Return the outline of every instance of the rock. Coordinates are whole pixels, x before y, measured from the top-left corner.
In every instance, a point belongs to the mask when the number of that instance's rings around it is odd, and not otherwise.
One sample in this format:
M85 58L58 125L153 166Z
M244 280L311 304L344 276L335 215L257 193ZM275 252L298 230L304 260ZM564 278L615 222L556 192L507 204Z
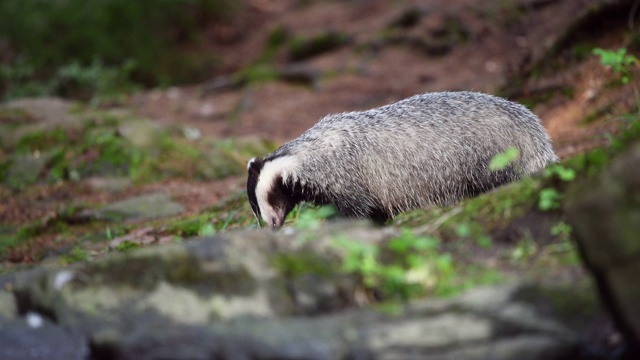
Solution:
M157 123L147 119L143 120L130 120L121 122L118 127L118 134L131 142L136 147L149 148L156 144L160 136L163 129L158 123Z
M152 219L164 217L168 217L178 215L184 212L184 207L180 204L171 200L169 195L162 193L152 193L131 198L104 206L97 210L92 211L93 216L99 219L116 220L129 220Z
M89 345L82 335L70 332L43 319L38 314L30 314L33 320L29 322L24 320L2 322L0 326L0 359L7 360L84 360L88 358L89 352Z
M43 97L39 98L26 98L7 102L2 106L9 109L21 109L27 112L32 117L41 122L52 124L59 124L74 123L80 121L77 117L71 114L70 111L75 105L75 103L64 99L53 97Z
M131 187L132 183L131 179L126 177L93 177L85 180L87 184L92 190L99 191L107 191L113 193L117 193L125 190Z
M206 238L193 239L185 243L144 248L62 268L41 267L0 277L2 287L13 289L12 293L0 293L0 299L14 295L21 311L42 313L57 321L55 325L44 322L48 333L42 336L34 351L76 341L83 344L75 347L80 352L91 344L88 358L103 359L385 359L565 359L580 354L579 346L584 326L572 327L566 316L556 316L550 309L562 311L561 303L568 303L569 310L579 306L585 311L577 315L585 324L593 324L593 307L584 307L583 295L593 300L591 289L573 286L559 290L552 296L536 285L512 284L477 289L455 299L414 301L390 313L370 308L354 308L355 280L338 271L342 254L330 245L338 236L369 244L378 244L396 235L395 230L375 228L364 222L344 222L332 224L313 232L314 241L308 241L309 232L242 231ZM24 336L24 342L15 342L6 350L29 346L31 329L22 325L26 319L15 319L2 325L0 339L12 339ZM281 259L297 259L312 265L295 275ZM309 281L315 281L322 290L313 291ZM561 294L563 301L557 303L549 300Z
M13 295L9 292L0 292L0 322L13 319L17 317L17 307L15 299Z
M622 331L625 335L631 349L640 355L640 283L640 169L640 143L636 143L624 153L613 160L608 169L596 178L576 185L568 195L566 209L568 219L574 230L574 235L586 264L594 274L604 301L608 306Z
M307 64L301 63L294 63L296 64L291 64L284 67L278 71L278 78L284 81L306 85L311 86L314 88L319 88L319 83L322 77L322 72L312 67Z
M4 180L5 185L13 189L20 189L37 182L40 176L43 172L47 163L51 158L51 154L47 154L37 153L38 154L20 155L15 155L7 172L7 176Z

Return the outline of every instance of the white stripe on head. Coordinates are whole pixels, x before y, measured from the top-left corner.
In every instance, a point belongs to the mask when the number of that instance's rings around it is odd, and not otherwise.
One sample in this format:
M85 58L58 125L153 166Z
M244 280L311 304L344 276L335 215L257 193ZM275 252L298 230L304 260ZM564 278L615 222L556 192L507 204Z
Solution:
M250 159L247 164L247 170L249 170L252 164L255 162L256 158L254 157Z
M290 156L282 156L270 161L265 162L259 176L258 182L256 186L256 196L261 215L264 220L268 222L271 215L275 212L271 205L268 202L268 196L275 180L278 176L282 176L282 181L285 182L291 179L295 181L298 177L296 170L298 164L295 158Z

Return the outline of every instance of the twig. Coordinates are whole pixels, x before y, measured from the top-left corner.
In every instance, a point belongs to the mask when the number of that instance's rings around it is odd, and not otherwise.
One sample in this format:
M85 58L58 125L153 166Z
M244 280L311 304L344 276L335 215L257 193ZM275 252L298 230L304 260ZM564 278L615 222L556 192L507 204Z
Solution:
M432 223L427 224L414 230L414 234L419 235L426 233L432 233L436 231L442 224L452 217L458 214L463 210L461 206L457 206L448 212L442 215L442 216Z

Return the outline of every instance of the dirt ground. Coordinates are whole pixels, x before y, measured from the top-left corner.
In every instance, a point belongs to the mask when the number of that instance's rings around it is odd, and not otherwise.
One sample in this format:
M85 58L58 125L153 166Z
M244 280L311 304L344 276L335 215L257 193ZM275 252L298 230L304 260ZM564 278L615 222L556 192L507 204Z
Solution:
M220 53L224 63L222 69L231 72L251 64L264 51L270 30L280 26L296 36L309 36L329 30L345 32L351 38L349 46L311 58L303 63L306 70L326 74L313 87L282 81L272 81L224 91L207 91L207 86L216 79L200 84L139 93L131 98L129 105L140 114L164 123L198 128L205 136L220 137L256 136L283 142L298 136L326 114L375 107L421 92L456 90L472 90L499 94L513 81L522 81L521 98L547 91L550 95L531 108L542 120L553 140L557 154L564 159L607 142L605 134L615 131L617 124L612 118L633 106L636 97L628 87L614 92L606 86L613 76L611 70L603 67L596 56L588 56L583 60L565 60L560 70L534 76L526 71L550 54L562 58L567 56L549 51L594 4L591 0L552 1L536 0L504 1L442 0L420 1L308 1L303 3L291 0L255 0L249 1L246 11L229 23L212 25L206 32L211 34L212 50ZM409 45L391 43L381 44L380 34L404 12L418 9L422 16L416 25L404 31L405 36L429 36L445 30L453 18L464 24L468 40L455 44L447 54L435 56ZM599 34L587 34L589 41L599 47L615 49L625 46L626 23ZM280 69L292 65L282 50L274 60ZM594 121L584 123L585 116L606 108ZM552 91L564 87L570 95Z

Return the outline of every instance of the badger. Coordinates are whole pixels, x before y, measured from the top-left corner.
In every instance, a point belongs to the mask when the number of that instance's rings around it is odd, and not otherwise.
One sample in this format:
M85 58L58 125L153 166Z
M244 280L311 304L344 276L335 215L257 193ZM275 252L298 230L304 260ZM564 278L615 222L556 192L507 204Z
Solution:
M405 211L434 206L450 205L462 199L474 196L533 173L558 160L553 150L550 138L537 116L522 105L495 96L476 92L463 91L425 93L413 96L385 106L368 110L327 115L297 138L284 144L265 157L248 160L247 194L253 213L260 224L260 217L273 229L281 227L286 217L299 202L304 201L319 205L332 204L346 216L370 219L382 223ZM491 171L488 166L492 159L513 147L519 150L519 156L503 169Z

